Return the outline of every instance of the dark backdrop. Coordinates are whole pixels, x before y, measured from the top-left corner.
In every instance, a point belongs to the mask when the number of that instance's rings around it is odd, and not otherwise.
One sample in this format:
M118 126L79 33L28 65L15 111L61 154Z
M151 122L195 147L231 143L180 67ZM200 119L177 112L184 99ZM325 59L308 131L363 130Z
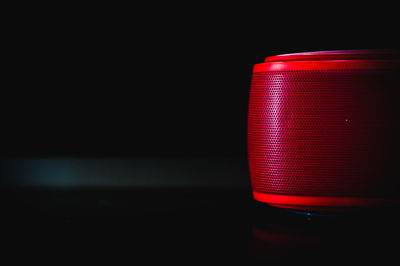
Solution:
M269 1L258 4L204 2L165 3L132 1L130 6L96 2L84 6L82 1L77 3L17 3L11 9L3 6L1 40L2 46L0 162L0 194L3 255L13 260L34 259L53 264L62 261L115 262L181 262L185 265L195 261L237 263L244 258L244 265L259 257L267 261L320 262L328 258L336 262L351 261L379 262L397 259L398 220L386 217L393 211L382 213L375 212L353 222L348 219L334 219L285 213L267 208L266 204L257 205L251 196L246 157L246 123L248 96L253 65L271 55L306 51L338 49L399 48L397 7L383 6L378 2L364 3L353 6L336 2L321 2L313 5L302 2L283 1L281 6Z
M308 7L246 6L183 6L167 4L168 5L116 7L95 5L83 6L20 6L13 10L6 24L8 47L3 51L9 59L5 66L1 109L2 133L0 154L4 158L57 158L62 157L117 158L238 157L245 165L246 155L246 123L248 97L253 64L262 62L265 57L276 54L318 50L347 49L398 48L397 24L389 9L360 12L359 7L333 9L333 7L312 10Z
M47 7L33 16L28 7L20 7L19 19L14 18L8 21L11 37L7 39L11 49L3 51L12 59L6 67L9 83L2 86L2 155L75 156L210 155L243 155L246 151L246 113L252 66L263 61L265 57L276 54L316 50L337 49L394 48L398 45L397 28L389 14L374 20L372 14L356 15L349 11L327 13L313 12L292 14L292 9L286 10L256 6L248 11L240 6L232 7L186 7L181 10L176 6L170 5L154 8L137 6L119 9L95 6L59 7Z

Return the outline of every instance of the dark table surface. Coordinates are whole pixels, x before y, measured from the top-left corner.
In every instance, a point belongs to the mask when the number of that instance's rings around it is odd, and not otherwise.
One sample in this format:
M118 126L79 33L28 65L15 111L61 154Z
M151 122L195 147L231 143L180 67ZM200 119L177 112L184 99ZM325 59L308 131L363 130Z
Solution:
M2 190L2 254L16 262L23 260L34 262L57 264L64 262L73 263L92 263L104 262L112 265L120 262L162 264L169 262L189 265L199 262L210 264L237 262L241 265L266 265L270 263L300 263L324 265L328 263L362 263L371 262L388 265L399 261L399 219L396 214L399 210L374 210L336 215L307 215L276 209L254 201L249 189L193 189L70 189L53 189L13 188L7 187Z

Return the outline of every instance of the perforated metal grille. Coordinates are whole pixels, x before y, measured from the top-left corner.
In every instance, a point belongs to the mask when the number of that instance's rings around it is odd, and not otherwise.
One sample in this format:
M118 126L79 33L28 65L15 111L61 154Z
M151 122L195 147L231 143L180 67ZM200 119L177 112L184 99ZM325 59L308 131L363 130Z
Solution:
M257 72L253 73L250 97L248 123L248 146L250 170L252 184L254 191L278 194L328 196L338 196L373 195L385 193L388 187L387 181L393 177L393 143L393 117L389 108L390 96L382 86L383 74L378 71L364 70L320 70L314 71L300 70L294 71Z

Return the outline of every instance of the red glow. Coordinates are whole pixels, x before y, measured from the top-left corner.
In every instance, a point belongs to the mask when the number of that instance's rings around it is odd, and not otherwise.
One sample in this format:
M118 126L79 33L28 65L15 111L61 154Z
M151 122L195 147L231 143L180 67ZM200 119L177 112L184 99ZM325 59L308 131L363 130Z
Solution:
M253 195L255 199L261 202L265 202L270 204L270 205L288 208L294 208L307 209L314 210L318 208L328 207L337 207L341 208L350 207L364 207L369 206L392 205L398 205L399 203L398 199L382 198L367 198L345 197L323 197L282 195L262 193L253 191Z
M327 60L325 61L287 61L271 62L256 64L253 69L253 72L276 71L306 70L316 70L339 69L343 70L348 69L388 69L394 66L400 66L400 60L394 60L390 61L380 60L369 61L363 60Z

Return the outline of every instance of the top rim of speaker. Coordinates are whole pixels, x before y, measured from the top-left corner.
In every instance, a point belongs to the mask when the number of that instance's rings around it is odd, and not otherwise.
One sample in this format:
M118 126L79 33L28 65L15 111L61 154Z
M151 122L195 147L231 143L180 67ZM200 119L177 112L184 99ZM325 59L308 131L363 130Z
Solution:
M266 63L274 62L291 61L304 61L311 60L315 61L324 60L396 60L400 59L400 50L380 49L382 50L337 50L321 51L309 52L293 53L276 55L265 58Z

